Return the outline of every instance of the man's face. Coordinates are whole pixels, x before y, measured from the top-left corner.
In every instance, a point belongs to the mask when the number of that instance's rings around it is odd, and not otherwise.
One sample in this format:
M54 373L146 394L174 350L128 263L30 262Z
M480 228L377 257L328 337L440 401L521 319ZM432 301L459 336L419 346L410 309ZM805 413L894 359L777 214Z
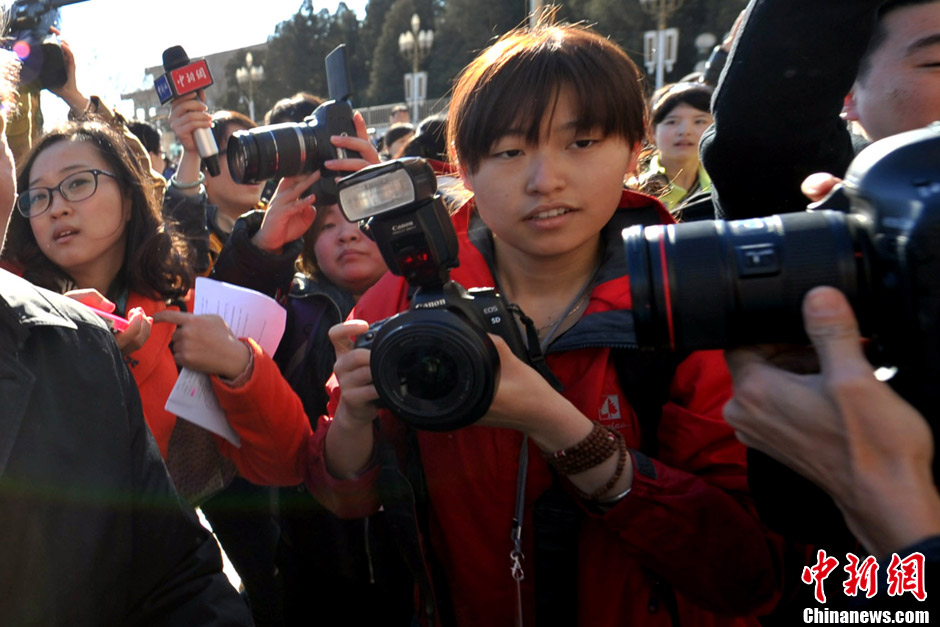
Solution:
M898 133L922 127L940 118L940 1L905 7L892 11L883 18L881 26L887 37L869 58L869 72L857 81L846 103L847 118L858 121L870 139L877 140Z

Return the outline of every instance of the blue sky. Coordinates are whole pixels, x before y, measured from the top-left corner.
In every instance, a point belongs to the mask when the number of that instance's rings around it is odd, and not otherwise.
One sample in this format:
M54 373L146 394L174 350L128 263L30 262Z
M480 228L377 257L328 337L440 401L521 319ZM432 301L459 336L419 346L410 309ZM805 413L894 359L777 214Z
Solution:
M87 0L60 8L62 35L76 53L78 87L86 94L99 94L110 103L116 103L122 93L140 89L144 83L144 68L162 64L162 51L173 45L181 45L193 59L211 53L264 42L274 31L276 25L296 13L303 1L299 0ZM58 116L65 117L65 108L56 107L58 98L43 96L43 110L48 122L55 123ZM345 3L363 19L366 0L349 0ZM314 1L315 8L335 12L338 1Z

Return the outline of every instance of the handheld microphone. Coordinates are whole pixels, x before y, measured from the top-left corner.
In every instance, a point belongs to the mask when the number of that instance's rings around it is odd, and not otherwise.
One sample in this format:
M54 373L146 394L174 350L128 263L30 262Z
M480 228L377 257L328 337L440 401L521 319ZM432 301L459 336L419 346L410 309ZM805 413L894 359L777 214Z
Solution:
M181 46L174 46L163 51L163 65L166 73L153 82L161 103L164 104L173 99L209 86L213 83L206 60L191 62L189 57ZM198 152L211 176L218 176L220 172L219 149L210 129L200 128L193 133Z

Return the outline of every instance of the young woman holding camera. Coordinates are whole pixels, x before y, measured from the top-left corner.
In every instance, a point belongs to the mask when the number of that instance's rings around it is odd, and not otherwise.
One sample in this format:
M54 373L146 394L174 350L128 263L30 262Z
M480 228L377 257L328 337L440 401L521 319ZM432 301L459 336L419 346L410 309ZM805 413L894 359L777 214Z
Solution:
M646 114L639 71L623 51L586 27L545 24L507 34L469 65L456 83L450 111L449 143L462 179L475 197L452 215L460 243L460 263L450 277L465 287L496 287L531 318L549 366L564 388L561 393L493 336L501 360L495 396L487 414L474 425L452 432L417 431L377 405L368 349L353 349L354 340L374 322L409 309L410 285L402 278L387 274L358 301L349 321L330 330L337 352L332 402L304 453L308 488L322 502L342 516L363 516L379 510L399 512L403 500L416 528L396 536L404 550L423 549L424 566L413 569L423 595L418 611L427 623L486 624L644 624L749 625L777 600L779 546L755 517L747 492L744 449L720 415L730 392L730 380L720 352L694 353L681 362L665 383L669 393L654 433L643 433L637 410L650 400L626 393L617 368L618 353L636 345L630 329L630 303L620 232L643 212L666 224L672 220L658 201L623 189L623 176L634 169ZM567 546L549 558L539 538L558 530L557 539ZM412 482L408 488L389 491L383 480L405 476ZM646 439L659 443L655 458L640 452ZM544 524L550 511L566 512L557 525Z

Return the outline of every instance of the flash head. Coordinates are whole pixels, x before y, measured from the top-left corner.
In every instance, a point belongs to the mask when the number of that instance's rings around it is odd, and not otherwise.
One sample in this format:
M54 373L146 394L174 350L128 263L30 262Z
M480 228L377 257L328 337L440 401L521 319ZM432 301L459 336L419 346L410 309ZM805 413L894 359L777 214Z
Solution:
M337 181L340 210L349 222L358 222L432 199L437 189L437 183L435 173L425 159L412 157L371 165Z

